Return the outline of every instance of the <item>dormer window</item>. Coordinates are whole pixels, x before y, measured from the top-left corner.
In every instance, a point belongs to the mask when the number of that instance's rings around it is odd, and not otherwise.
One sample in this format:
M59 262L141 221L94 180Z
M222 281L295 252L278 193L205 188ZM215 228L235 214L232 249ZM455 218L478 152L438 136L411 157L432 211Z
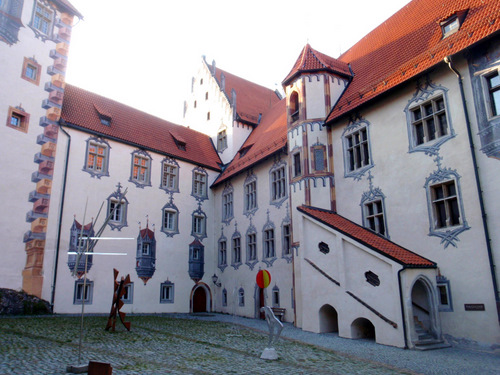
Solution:
M94 104L94 107L97 112L100 122L102 125L109 126L111 125L111 121L112 117L110 113L100 106L99 106L96 104Z
M170 133L176 145L179 150L186 151L186 142L182 137L177 134L174 135L171 131Z
M252 143L251 145L241 148L239 152L239 156L240 158L244 156L245 156L245 155L250 149L253 145Z
M108 126L112 125L111 124L111 118L107 116L100 114L99 115L99 116L101 124Z
M449 17L440 21L439 23L442 29L443 39L453 34L458 31L460 27L463 23L467 14L468 10L463 10L453 14Z

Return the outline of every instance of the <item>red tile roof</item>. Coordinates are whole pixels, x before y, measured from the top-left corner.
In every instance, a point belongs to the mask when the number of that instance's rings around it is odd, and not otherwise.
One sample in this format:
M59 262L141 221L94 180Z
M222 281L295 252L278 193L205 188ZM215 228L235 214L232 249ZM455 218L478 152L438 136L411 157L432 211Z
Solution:
M83 19L83 17L79 11L67 0L54 0L55 3L61 5L65 10L71 14L76 15L78 18Z
M287 138L287 132L286 99L282 99L263 115L261 122L253 131L243 145L240 150L250 147L246 153L240 157L240 153L237 153L232 161L215 182L214 186L241 172L258 163L265 158L270 156L286 146Z
M262 114L270 109L275 104L281 100L274 91L234 75L218 68L216 68L216 77L220 86L222 82L221 75L223 73L225 77L225 87L224 91L230 103L232 99L232 89L234 89L236 93L236 110L237 114L241 120L252 124L257 125L259 120L259 114ZM208 69L212 70L212 66L208 65Z
M435 263L413 252L402 247L371 231L331 211L308 206L301 206L296 208L301 212L334 229L379 253L407 267L426 268L432 268L437 267Z
M221 162L210 138L204 134L183 126L177 125L107 98L71 85L67 83L65 91L61 118L71 127L84 131L89 131L113 139L131 144L137 147L147 149L182 160L219 171ZM186 140L186 150L180 150L171 134L175 135L179 139ZM111 118L110 126L101 124L98 111Z
M338 60L350 64L354 74L354 78L344 94L327 118L328 123L351 111L357 107L375 98L379 95L412 78L443 61L446 56L453 55L500 30L500 0L414 0L407 5L367 35L341 56ZM459 30L446 38L442 37L440 22L453 15L469 10Z
M294 79L294 78L302 73L310 73L324 71L338 74L344 76L351 77L352 75L347 63L328 56L313 49L308 43L303 49L292 69L285 79L283 81L283 85L285 86Z

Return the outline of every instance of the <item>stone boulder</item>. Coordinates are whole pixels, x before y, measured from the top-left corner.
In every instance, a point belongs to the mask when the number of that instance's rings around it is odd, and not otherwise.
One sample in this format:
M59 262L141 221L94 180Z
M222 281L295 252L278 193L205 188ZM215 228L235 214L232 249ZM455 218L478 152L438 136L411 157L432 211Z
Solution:
M0 315L33 315L50 314L51 312L50 304L48 302L37 297L24 292L20 292L10 289L0 288Z

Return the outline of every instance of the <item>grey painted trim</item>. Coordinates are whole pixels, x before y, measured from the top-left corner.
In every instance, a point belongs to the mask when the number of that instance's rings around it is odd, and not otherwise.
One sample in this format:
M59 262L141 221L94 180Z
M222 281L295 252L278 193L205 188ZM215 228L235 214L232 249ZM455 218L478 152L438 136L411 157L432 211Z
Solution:
M161 221L161 232L162 232L168 237L172 237L179 233L179 219L180 213L177 207L173 202L173 201L172 197L169 202L164 205L161 210L162 214ZM176 218L175 229L173 230L169 230L164 227L164 212L165 210L174 211L176 212Z
M408 102L404 110L406 117L409 146L409 153L418 152L424 152L425 154L430 156L437 155L440 149L441 145L456 136L452 123L448 98L448 89L440 85L433 84L428 77L425 83L417 82L417 88L413 96ZM440 96L443 97L448 128L448 134L429 142L426 142L420 145L415 145L414 133L412 128L411 109Z
M93 177L97 177L99 180L103 176L109 176L109 163L110 151L111 147L107 141L101 138L95 137L89 137L86 141L86 150L85 154L84 165L82 171L89 173ZM87 164L89 152L89 143L97 143L101 145L105 145L106 149L106 155L104 159L103 168L102 172L96 172L95 170L87 168Z
M277 160L273 165L269 171L269 175L270 193L271 194L270 199L270 205L274 205L279 209L283 203L288 199L288 182L287 163L283 160ZM284 196L275 200L272 199L273 189L273 183L275 182L273 179L273 173L282 168L284 169L284 176L285 192Z
M175 291L175 284L171 282L167 279L168 280L160 284L160 295L159 302L160 304L169 303L174 303ZM167 286L171 287L171 295L169 299L163 299L162 296L163 286Z
M163 190L168 193L178 193L179 191L180 170L180 166L176 160L170 157L166 157L161 161L160 182L159 188ZM164 164L168 164L171 165L176 166L177 170L177 176L176 185L173 189L169 189L168 187L161 185L163 184Z
M343 155L344 163L344 178L354 178L354 180L359 181L364 175L367 171L374 167L373 156L372 157L371 137L370 133L371 131L370 122L364 119L360 116L359 118L354 118L350 120L347 126L343 131L341 138L342 138ZM352 171L349 170L349 158L347 146L347 141L346 136L350 135L363 129L366 128L367 132L368 151L369 157L369 164L360 168L356 169Z
M127 199L121 191L121 185L122 184L118 183L117 190L108 196L107 201L107 214L111 213L110 212L110 204L112 200L119 202L124 202L120 204L122 205L121 221L114 221L110 219L108 223L112 230L117 229L120 231L124 227L128 226L127 221L127 217L128 205L129 203Z
M151 176L152 158L149 154L149 153L143 150L136 150L131 153L131 168L129 182L131 182L135 184L137 188L143 188L146 186L151 186ZM139 155L148 160L147 171L146 181L142 182L138 180L133 178L134 161L134 157L135 155Z

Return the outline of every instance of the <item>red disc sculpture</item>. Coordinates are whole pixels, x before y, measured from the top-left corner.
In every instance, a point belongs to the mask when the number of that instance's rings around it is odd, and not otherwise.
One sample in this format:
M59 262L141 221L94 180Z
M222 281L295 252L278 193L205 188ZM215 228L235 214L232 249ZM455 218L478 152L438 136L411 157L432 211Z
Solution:
M263 289L268 287L270 284L271 280L271 276L268 270L259 270L256 277L256 281L258 286Z

